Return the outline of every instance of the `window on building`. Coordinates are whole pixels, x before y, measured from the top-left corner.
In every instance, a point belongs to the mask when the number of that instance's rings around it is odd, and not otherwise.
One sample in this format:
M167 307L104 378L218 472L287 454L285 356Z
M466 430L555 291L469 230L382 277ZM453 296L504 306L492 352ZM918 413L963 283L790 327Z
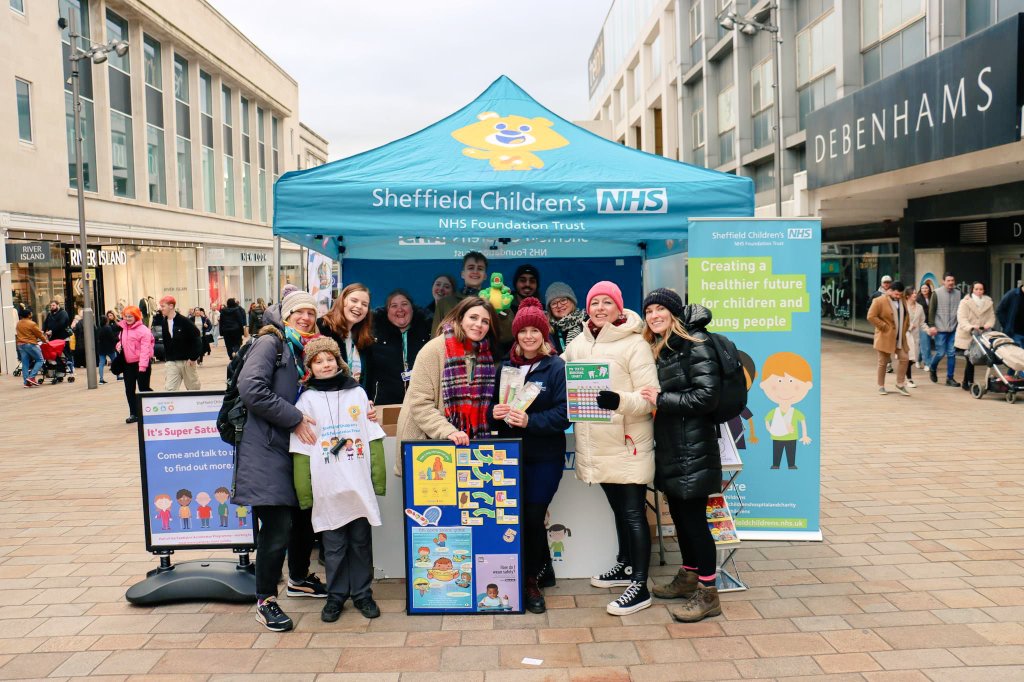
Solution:
M837 54L838 44L837 29L838 23L834 12L830 12L825 16L806 27L798 33L796 41L797 57L797 83L798 87L807 83L828 71L834 69L837 61Z
M251 220L253 216L251 197L251 168L250 147L251 143L250 132L250 105L246 97L241 97L240 102L241 136L242 178L242 193L243 215L245 219Z
M924 58L927 52L924 0L861 0L861 28L863 75L865 84L884 78Z
M811 112L833 102L836 96L836 77L834 69L822 77L804 86L798 91L799 107L799 126L801 130L806 128L806 116Z
M661 73L662 63L662 55L660 34L650 43L649 56L650 54L648 72L650 81L653 81L659 77Z
M259 220L264 223L267 221L266 170L265 137L265 112L261 107L257 107L257 136L258 158L258 184L257 188L258 196Z
M80 71L80 93L81 105L80 122L83 152L82 167L84 190L93 192L97 191L96 168L96 151L92 72L91 67ZM70 63L68 59L70 55L69 29L63 29L62 34L62 62L64 70L66 129L66 140L68 152L68 174L70 188L77 188L74 128L74 113L72 92ZM76 23L83 38L88 41L90 35L89 12L89 0L59 0L58 6L61 17L68 21L72 8L75 12Z
M19 140L26 142L32 142L31 104L30 97L30 84L26 81L20 79L16 79L16 102L18 118L18 122Z
M130 54L119 56L113 51L108 54L108 69L111 115L111 153L114 196L134 198L135 194L132 103L131 88ZM128 40L128 24L126 20L108 9L106 15L106 29L108 41Z
M797 30L801 31L824 14L834 8L834 0L796 0L795 5L795 11L797 23Z
M201 159L204 206L205 211L212 213L216 211L215 180L215 162L213 144L213 98L212 77L200 69L199 76L199 82L201 130Z
M767 190L774 189L774 163L766 163L754 167L752 176L755 188L755 193L759 193Z
M24 0L10 0L9 5L11 9L21 14L25 14L24 5Z
M160 43L148 35L144 35L143 44L144 61L146 118L147 122L147 164L149 201L166 205L165 140L162 82L162 59Z
M705 129L704 112L703 89L702 83L698 83L695 87L690 87L690 93L691 105L693 109L691 116L691 147L696 150L704 148L705 144Z
M734 0L716 0L716 12L717 36L719 41L726 35L732 32L730 29L726 29L719 24L720 19L730 12L735 10Z
M719 151L720 164L729 163L735 159L735 152L734 148L736 121L736 93L735 86L730 85L718 94L718 117Z
M189 68L188 62L178 54L174 56L174 84L175 106L176 140L176 167L178 187L178 205L182 208L193 209L191 132L190 123Z
M965 25L965 35L970 35L1018 13L1024 12L1024 0L966 0Z
M703 36L703 0L693 0L689 12L689 29L691 56L691 61L694 65L702 60L702 49L700 40Z
M232 91L227 87L222 85L222 107L223 125L222 124L224 156L223 167L225 205L225 213L230 216L235 216L234 176L233 132L232 103Z
M753 130L753 147L757 149L770 144L774 138L771 124L774 95L773 83L774 79L774 68L772 59L768 59L755 66L751 72L751 110Z
M279 133L280 123L277 117L271 117L272 163L272 182L276 183L280 172L279 167Z

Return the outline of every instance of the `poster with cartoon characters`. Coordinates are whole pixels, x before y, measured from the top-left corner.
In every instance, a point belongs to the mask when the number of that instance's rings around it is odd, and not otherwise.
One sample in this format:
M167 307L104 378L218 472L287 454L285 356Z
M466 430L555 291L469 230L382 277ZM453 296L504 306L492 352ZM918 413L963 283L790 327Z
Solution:
M215 422L223 397L221 390L182 393L140 393L139 448L147 550L180 549L207 549L253 547L255 543L253 524L249 508L230 503L233 476L233 449L220 439Z
M438 441L407 441L402 443L400 452L407 475L403 478L407 591L407 613L412 614L464 613L522 613L520 566L520 440L474 440L466 447Z
M713 316L707 331L725 334L738 348L748 395L747 407L728 424L744 472L726 494L740 539L820 540L820 473L821 395L820 391L821 227L818 219L736 219L694 219L689 226L688 301L708 308Z

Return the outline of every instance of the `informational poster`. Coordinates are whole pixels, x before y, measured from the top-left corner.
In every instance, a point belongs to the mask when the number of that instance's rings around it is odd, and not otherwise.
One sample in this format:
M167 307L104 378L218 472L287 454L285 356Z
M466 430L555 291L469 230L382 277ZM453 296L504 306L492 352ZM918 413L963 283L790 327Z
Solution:
M820 353L821 227L818 219L745 219L696 219L689 224L688 301L708 307L714 317L708 331L726 334L739 349L748 385L748 408L729 424L744 471L726 494L741 539L820 540L820 482L821 386Z
M308 291L313 296L317 303L318 317L324 315L331 309L333 301L333 289L337 287L333 272L333 261L328 257L309 249L307 260Z
M233 450L220 439L215 422L223 397L223 391L203 391L182 393L140 393L139 449L147 551L182 549L253 548L255 541L251 508L230 503L234 469Z
M740 542L735 526L733 517L725 495L715 494L709 496L706 510L709 529L718 546L737 544Z
M520 512L520 472L521 440L475 440L465 447L442 441L405 441L401 446L405 475L403 480L407 587L407 610L409 614L522 612Z
M606 362L567 362L566 367L566 381L569 422L611 422L615 411L600 408L597 403L597 397L600 391L611 391L611 373L610 364Z

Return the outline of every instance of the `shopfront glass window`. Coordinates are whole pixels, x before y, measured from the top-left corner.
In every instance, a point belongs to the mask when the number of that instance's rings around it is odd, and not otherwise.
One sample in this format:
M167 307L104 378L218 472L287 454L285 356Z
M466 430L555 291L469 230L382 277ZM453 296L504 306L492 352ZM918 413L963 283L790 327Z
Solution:
M822 245L822 288L821 295L822 325L836 327L864 333L873 333L874 327L865 319L873 296L880 286L881 278L886 274L898 280L898 244L894 242L874 243L827 243Z

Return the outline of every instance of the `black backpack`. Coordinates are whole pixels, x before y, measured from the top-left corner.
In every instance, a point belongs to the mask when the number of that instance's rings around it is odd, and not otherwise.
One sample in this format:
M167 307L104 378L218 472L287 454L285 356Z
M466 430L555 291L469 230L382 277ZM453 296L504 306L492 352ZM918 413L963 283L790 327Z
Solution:
M224 397L216 419L216 425L221 439L226 443L236 447L240 443L248 411L238 392L237 382L246 358L258 337L250 337L249 341L242 345L230 362L227 368L227 382ZM282 367L283 342L275 337L278 344L274 368Z
M707 416L717 424L725 423L739 416L746 407L748 394L746 380L738 349L732 341L722 334L706 332L715 349L719 362L721 378L721 392L717 407Z

